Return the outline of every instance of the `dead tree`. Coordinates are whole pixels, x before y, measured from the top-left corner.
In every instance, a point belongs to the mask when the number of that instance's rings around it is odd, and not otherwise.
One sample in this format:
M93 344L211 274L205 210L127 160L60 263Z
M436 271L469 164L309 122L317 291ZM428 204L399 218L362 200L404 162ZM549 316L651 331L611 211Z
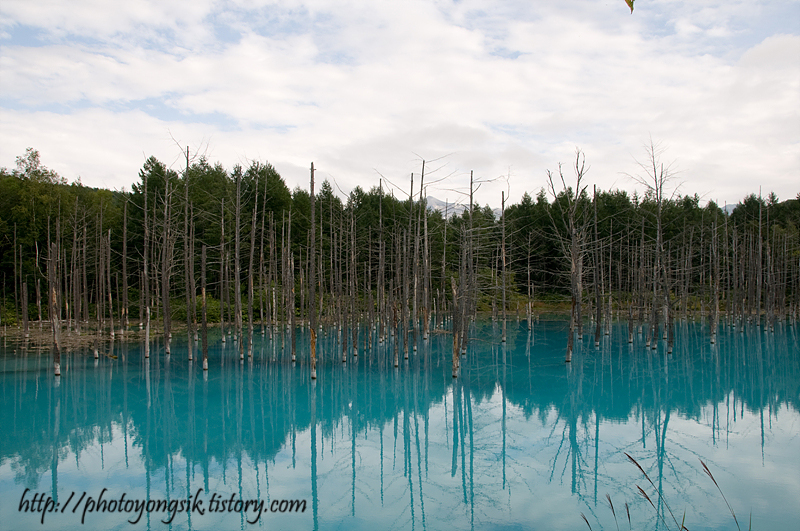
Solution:
M310 333L311 379L316 379L316 299L315 295L316 275L316 229L314 179L314 165L312 161L310 169L310 194L311 216L310 241L310 249L308 254L310 262L309 267L309 311Z
M651 193L656 205L656 210L654 214L656 230L655 252L653 267L653 308L651 316L651 335L655 341L658 331L658 305L662 305L662 318L667 331L672 323L669 277L667 271L667 258L663 236L663 226L662 213L665 202L670 201L672 197L667 197L667 187L675 176L670 164L665 164L660 160L664 150L652 141L645 147L647 162L637 162L642 172L628 177L645 187Z
M147 172L142 172L144 195L144 233L143 256L143 294L140 294L140 306L143 302L145 308L145 358L149 358L150 348L150 313L148 256L150 243L149 238L148 205ZM85 290L86 279L85 264L86 252L85 248L86 242L86 230L84 224L84 288ZM87 301L86 307L89 306Z
M23 333L24 338L28 338L30 334L29 333L28 302L28 295L27 280L24 280L22 284L22 311Z
M129 318L128 311L129 307L128 294L127 258L127 217L128 199L126 195L126 199L124 204L123 221L122 264L122 280L123 284L122 291L122 302L121 328L122 334L126 330L129 324ZM77 296L76 301L80 299ZM76 313L79 313L77 309L76 307Z
M170 209L171 195L169 183L169 175L165 179L165 189L163 201L164 205L164 213L162 239L161 260L161 284L162 306L164 329L165 353L170 355L171 325L170 292L170 285L173 256L174 237L170 220L172 214Z
M184 232L183 236L184 244L184 278L186 301L186 313L187 333L189 344L188 349L188 359L192 361L193 355L193 349L191 343L193 337L192 320L192 315L190 308L192 300L191 287L191 283L190 252L190 241L191 237L189 223L189 149L187 146L186 153L186 171L184 175Z
M502 335L501 342L506 343L507 327L506 302L506 237L505 214L505 194L503 190L501 193L501 229L502 233L501 242L502 283Z
M602 306L600 298L601 297L600 290L601 279L600 278L600 256L598 230L597 207L597 200L596 187L595 185L593 196L593 223L594 227L593 262L593 278L595 298L596 313L595 320L595 334L594 339L595 347L599 346L601 331L601 312Z
M241 289L241 266L240 255L241 239L240 235L241 207L241 171L239 167L235 170L236 182L235 213L235 222L234 237L235 241L234 258L234 273L235 333L235 341L237 341L240 359L243 359L242 332L242 312Z
M587 185L582 184L587 171L585 164L585 155L578 149L576 153L576 159L573 167L576 178L574 189L568 186L560 163L557 176L548 170L547 174L549 192L554 196L554 207L548 210L557 241L565 258L569 261L570 273L571 310L566 362L571 362L574 345L574 338L576 331L580 339L582 323L581 307L583 284L583 267L586 251L586 243L590 220L586 214L585 201L585 192ZM560 182L560 192L556 187L556 177ZM558 211L558 220L553 214L553 209Z
M208 371L208 350L207 327L207 305L206 282L206 246L202 245L201 266L201 288L202 292L201 307L201 334L202 348L203 370Z
M111 228L108 231L108 237L104 244L106 247L106 251L105 255L106 261L107 295L108 298L109 310L110 336L113 341L115 335L114 330L113 307L111 272Z
M255 182L255 204L251 220L250 243L250 250L248 270L248 357L252 357L253 353L253 310L254 288L253 272L254 262L256 224L258 209L258 180L256 177Z
M222 343L226 343L225 326L225 309L227 301L227 263L225 249L225 201L222 197L221 204L221 218L220 257L220 274L221 282L220 305L220 323Z
M72 302L74 322L74 327L77 334L80 335L80 321L81 317L80 304L81 297L80 294L80 280L78 264L78 200L76 197L75 208L75 212L73 220L73 239L71 252ZM37 277L36 293L40 327L42 318L41 313L41 307L39 279ZM123 243L123 250L125 248Z
M54 372L55 376L61 376L60 347L60 325L57 306L58 296L57 289L56 262L58 254L57 244L52 241L49 247L48 268L49 302L49 312L53 337L52 351L53 355Z

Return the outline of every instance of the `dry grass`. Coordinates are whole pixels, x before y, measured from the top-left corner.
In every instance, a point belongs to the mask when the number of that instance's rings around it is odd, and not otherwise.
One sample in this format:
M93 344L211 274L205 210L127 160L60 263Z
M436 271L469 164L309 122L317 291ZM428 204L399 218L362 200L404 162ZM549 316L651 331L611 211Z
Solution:
M658 495L658 500L663 503L673 520L679 531L688 530L685 526L685 519L686 515L685 510L681 522L679 523L666 501L662 496L662 494L652 481L639 463L630 454L624 453L630 462L635 465ZM707 465L700 459L703 470L709 477L717 488L720 493L736 523L737 529L741 530L739 523L734 511ZM656 506L644 490L637 484L639 492L650 504L656 510ZM663 514L660 514L663 523L668 529L668 526ZM752 528L752 516L751 514L750 529Z
M62 329L59 343L62 350L67 351L90 348L97 344L104 344L112 341L109 333L106 329L102 335L98 335L96 326L82 326L80 334L73 330ZM13 341L23 344L28 348L51 348L53 341L53 333L49 323L42 323L41 329L38 323L31 323L29 330L29 336L25 338L21 327L14 326L5 328L1 331L4 337ZM121 334L116 330L113 342L136 342L144 340L145 334L144 330L139 330L138 326L131 326ZM159 332L151 328L151 338Z
M636 466L658 496L657 501L665 507L669 513L678 531L689 531L685 524L686 512L684 511L681 522L678 522L666 501L663 497L661 492L655 485L638 461L626 452L625 454L629 461ZM722 496L736 524L737 529L741 530L738 520L733 509L724 494L721 488L708 467L701 459L700 461L701 465L704 472L712 481ZM658 510L656 504L642 487L637 484L636 487L640 495L647 501L660 517L665 528L669 529L670 525L665 518L664 513ZM615 509L613 503L609 494L606 494L606 499L613 516L618 531L619 525ZM625 507L629 524L629 529L632 528L629 506L626 501ZM585 514L581 512L581 516L584 521L591 531L592 528ZM750 519L750 525L748 529L752 529L752 513Z

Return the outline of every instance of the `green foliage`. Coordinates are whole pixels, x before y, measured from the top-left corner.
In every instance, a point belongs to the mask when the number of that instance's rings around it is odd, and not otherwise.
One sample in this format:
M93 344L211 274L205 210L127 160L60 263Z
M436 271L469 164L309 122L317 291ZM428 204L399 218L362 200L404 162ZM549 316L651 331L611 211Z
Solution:
M12 326L18 324L17 315L14 307L13 300L9 300L0 298L0 326Z
M235 167L231 172L202 158L177 172L152 156L145 161L129 193L84 187L79 181L71 184L43 165L39 153L31 148L18 158L15 170L0 168L0 265L7 308L2 314L6 323L14 313L15 281L19 298L20 279L27 280L32 300L37 279L45 289L48 241L59 241L62 279L83 267L84 233L86 237L86 274L91 306L95 304L98 275L98 242L112 230L111 270L114 275L122 274L123 214L127 206L127 263L131 315L137 317L143 265L145 181L150 232L150 275L159 274L164 251L164 206L170 216L170 258L173 321L185 321L183 243L186 239L183 229L188 184L189 217L193 226L193 265L199 293L201 247L207 246L208 265L209 321L218 322L221 291L221 243L231 252L234 235L235 177L241 176L242 217L240 221L242 293L246 293L248 275L254 275L254 288L258 291L262 273L273 275L267 282L282 282L283 223L292 211L291 250L295 258L295 279L298 291L300 268L306 266L311 201L308 191L298 186L292 192L271 164L254 160L247 168ZM503 269L500 257L501 225L489 206L476 205L446 219L442 213L393 195L375 186L367 191L357 187L342 201L328 181L320 183L316 197L317 240L320 270L318 279L323 290L330 294L334 279L333 266L344 261L344 252L333 248L349 241L351 218L355 223L357 282L359 292L365 288L366 264L372 264L371 289L377 289L377 259L381 241L386 252L387 280L395 275L398 245L409 229L412 248L417 236L416 222L426 216L428 225L432 292L450 293L450 276L458 277L463 245L472 238L479 277L480 307L485 308L494 288L492 275ZM713 202L701 206L698 195L676 197L661 203L664 239L671 262L676 264L692 239L694 260L691 282L700 286L700 259L708 255L713 223L730 238L757 235L760 220L763 241L781 245L786 240L789 263L797 264L800 197L783 201L771 194L765 198L750 194L729 215ZM551 297L558 303L569 288L568 267L558 241L567 234L562 209L576 193L567 187L550 202L544 190L523 195L520 203L505 207L507 298L526 297L531 288L537 301ZM596 200L600 262L588 252L584 270L588 280L595 266L607 273L609 259L613 262L613 290L629 291L635 279L639 246L652 247L655 241L655 202L652 195L639 196L618 190L598 191L594 199L584 191L578 199L578 217L593 221ZM256 215L256 259L253 272L248 270L252 218ZM264 254L264 270L260 269L261 238L269 246L271 218L276 247L271 261L268 247ZM113 278L112 294L116 302L118 286ZM794 284L787 284L786 297L791 296ZM63 288L71 290L74 277Z

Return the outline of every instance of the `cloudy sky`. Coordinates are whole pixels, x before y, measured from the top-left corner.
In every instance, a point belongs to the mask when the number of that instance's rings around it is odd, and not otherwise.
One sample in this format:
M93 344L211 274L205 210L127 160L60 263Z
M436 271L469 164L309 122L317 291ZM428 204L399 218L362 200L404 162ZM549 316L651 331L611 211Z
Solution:
M86 185L129 190L146 158L152 155L179 170L183 165L180 145L228 168L254 160L271 161L291 187L307 187L310 161L345 193L357 185L370 189L382 175L407 193L409 174L419 174L424 158L431 195L453 201L466 189L471 169L483 183L477 201L499 207L501 190L515 203L526 190L534 194L545 185L546 173L563 163L568 177L578 147L586 154L587 184L634 191L637 162L647 162L644 146L652 140L664 148L662 160L674 169L681 192L732 204L761 187L785 200L800 193L800 0L637 0L632 15L623 0L460 0L344 1L174 0L109 2L105 0L3 0L0 4L0 166L11 167L28 146L40 150L43 163L71 181L79 178Z

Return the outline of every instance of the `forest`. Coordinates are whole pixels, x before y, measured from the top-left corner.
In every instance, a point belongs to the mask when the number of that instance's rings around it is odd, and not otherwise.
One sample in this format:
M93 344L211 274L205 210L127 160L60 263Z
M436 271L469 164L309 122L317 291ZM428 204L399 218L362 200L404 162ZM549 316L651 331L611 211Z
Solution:
M315 373L315 333L320 326L338 326L344 361L375 333L380 341L395 341L395 359L430 333L453 333L453 375L470 339L470 324L479 314L505 321L510 314L532 322L540 311L560 311L571 319L565 361L571 360L574 338L590 332L597 343L613 319L627 319L631 341L635 326L645 326L649 344L664 339L672 349L674 320L698 315L709 320L711 342L721 321L770 327L778 320L797 318L800 307L800 197L780 201L774 194L745 196L731 212L694 195L679 195L654 145L636 180L647 191L641 196L620 190L591 190L586 183L585 157L578 150L572 163L547 172L543 187L508 206L503 194L499 213L474 201L477 179L472 178L461 208L432 209L427 204L425 164L409 178L404 192L380 179L369 191L356 187L343 200L328 181L316 184L313 163L309 169L309 189L290 189L270 163L257 161L230 169L185 154L185 167L177 172L153 157L146 160L129 192L91 188L70 182L44 166L34 148L17 158L15 169L0 168L0 269L2 273L0 328L17 327L26 338L35 327L52 330L56 351L62 336L113 339L143 328L149 334L163 334L167 354L173 329L205 340L207 324L214 323L234 337L241 357L252 354L253 330L269 334L286 332L294 360L296 326L311 327L312 378Z

